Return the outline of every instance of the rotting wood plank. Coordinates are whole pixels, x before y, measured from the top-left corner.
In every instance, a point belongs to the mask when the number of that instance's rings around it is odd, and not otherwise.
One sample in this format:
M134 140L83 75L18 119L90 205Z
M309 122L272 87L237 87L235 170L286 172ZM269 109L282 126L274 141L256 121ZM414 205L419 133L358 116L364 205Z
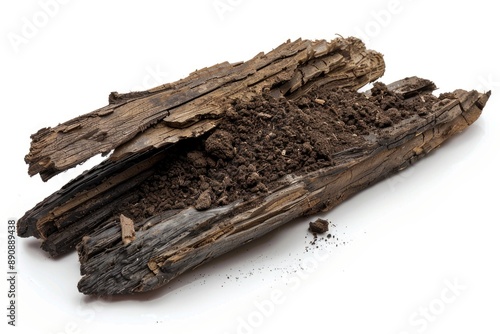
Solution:
M165 284L184 272L251 241L296 218L331 209L353 195L374 183L408 167L428 154L449 138L464 130L478 118L489 97L489 93L485 94L458 90L439 102L428 117L404 125L405 129L388 129L387 133L374 141L374 145L360 154L350 151L339 155L335 166L299 176L289 175L282 180L281 186L270 194L243 202L238 201L222 207L202 212L189 208L158 222L157 217L151 228L138 230L136 240L127 246L107 243L105 252L94 249L91 257L87 251L87 243L101 239L99 233L90 235L78 247L81 263L82 278L78 285L80 292L94 295L127 294L152 290ZM391 86L401 88L408 92L409 98L418 95L418 91L433 88L422 84L419 89L409 87L410 79L401 81Z
M248 62L234 64L224 63L197 71L184 79L143 92L125 94L111 93L110 105L62 124L54 128L40 130L34 137L27 160L30 164L30 172L40 172L42 178L46 179L97 153L116 148L109 159L74 180L27 212L18 222L18 234L23 237L33 236L43 240L42 247L54 256L69 252L84 236L109 218L112 210L106 205L120 198L128 198L127 192L151 174L150 168L165 157L165 149L187 138L198 137L217 127L224 112L230 108L230 103L236 99L248 100L265 91L276 97L283 96L296 99L318 85L333 88L340 87L356 89L380 77L384 72L385 65L382 56L375 51L367 50L360 40L353 38L332 40L288 42L267 54L261 53ZM144 125L150 123L152 115L159 118L149 128ZM107 133L97 141L90 138L100 133ZM93 136L81 135L92 132Z
M110 93L109 105L51 128L42 129L32 136L30 151L25 160L29 165L28 171L30 175L40 174L41 178L45 181L61 172L77 165L98 154L106 154L117 148L122 146L113 157L115 161L133 153L163 146L183 136L171 128L186 128L203 119L210 118L219 118L227 106L228 100L236 98L244 98L249 99L263 92L278 87L282 94L289 94L299 91L302 86L311 84L320 79L321 84L340 85L359 88L368 82L375 80L383 74L385 68L382 56L376 52L365 49L364 45L360 40L353 38L343 39L339 38L330 42L320 41L299 40L285 43L267 54L261 53L247 62L233 64L223 63L194 73L182 80L147 91L124 94ZM207 130L198 127L197 136ZM152 134L145 130L155 128ZM325 66L316 67L319 61ZM156 140L163 137L164 141ZM122 147L128 143L127 148Z

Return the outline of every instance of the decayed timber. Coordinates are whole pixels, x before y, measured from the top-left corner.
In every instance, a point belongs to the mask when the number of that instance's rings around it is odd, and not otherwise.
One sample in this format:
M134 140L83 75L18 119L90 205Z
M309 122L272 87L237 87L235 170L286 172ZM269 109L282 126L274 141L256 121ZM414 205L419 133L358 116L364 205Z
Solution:
M141 223L134 241L127 245L110 240L108 230L103 229L86 237L78 247L83 277L78 285L80 292L97 295L126 294L147 291L160 287L182 273L263 235L295 218L331 209L355 193L388 176L407 167L423 157L450 137L464 130L478 118L490 95L458 90L435 104L430 114L425 117L415 118L387 129L368 146L361 150L348 150L338 155L334 166L299 176L289 175L282 180L279 187L267 195L254 198L246 202L237 201L225 206L202 212L190 208L173 214L168 212ZM408 98L418 98L419 93L434 89L426 85L414 85L419 80L406 79L389 86L392 90L398 90Z
M42 248L54 256L66 253L73 250L82 237L100 226L112 213L115 206L125 201L132 201L136 200L137 195L129 191L153 174L152 167L166 156L166 151L159 151L131 156L118 162L107 160L73 180L30 210L18 221L18 234L22 237L34 236L43 240Z
M33 136L30 152L26 157L31 175L38 173L46 180L60 172L77 164L96 154L114 151L110 158L74 180L27 212L18 222L18 232L21 237L33 236L43 240L42 248L55 256L71 251L81 238L108 221L113 208L123 201L133 201L135 195L129 191L152 174L151 167L165 157L166 151L161 149L189 137L197 137L216 127L223 113L234 99L249 99L266 91L277 97L298 98L315 86L359 88L383 75L385 67L382 56L375 51L367 50L360 40L353 38L335 40L331 42L300 40L286 43L267 54L260 54L249 61L237 64L224 63L195 72L183 80L146 91L123 94L111 93L108 106L61 124L53 128L43 129Z
M169 156L169 149L185 138L198 137L220 126L233 101L248 101L265 93L274 97L297 101L315 87L346 87L355 90L380 77L385 68L382 56L377 52L366 50L362 42L354 38L331 41L299 41L285 43L267 54L261 53L249 61L235 64L223 63L193 73L185 79L142 92L125 94L111 93L107 106L54 127L43 129L33 136L30 152L26 157L30 175L39 174L45 180L98 154L113 152L107 160L77 178L27 212L18 222L18 234L23 237L33 236L43 240L42 248L54 256L65 253L77 247L83 276L78 286L82 293L99 295L136 293L158 288L184 272L261 236L295 218L331 209L355 193L419 160L447 139L463 130L479 117L490 95L459 90L439 98L428 113L413 115L366 136L362 146L351 147L335 154L330 166L300 175L289 174L277 182L269 192L205 211L193 208L165 211L150 218L136 221L114 211L125 203L137 203L139 196L134 190L155 173L154 167ZM424 99L436 88L431 81L408 77L387 87L407 100ZM326 101L318 97L314 102L322 106Z
M30 151L25 160L29 165L29 175L39 174L44 181L63 171L75 166L98 154L106 154L115 150L111 158L116 161L133 154L173 143L181 138L200 135L213 128L231 100L237 98L243 99L262 94L263 90L270 90L275 95L300 95L314 85L358 88L380 77L384 71L384 63L381 54L366 49L360 40L353 38L343 39L339 38L331 42L302 40L285 43L267 54L261 53L249 61L235 64L224 63L200 70L179 81L146 91L127 94L110 93L109 105L51 128L45 128L33 135Z

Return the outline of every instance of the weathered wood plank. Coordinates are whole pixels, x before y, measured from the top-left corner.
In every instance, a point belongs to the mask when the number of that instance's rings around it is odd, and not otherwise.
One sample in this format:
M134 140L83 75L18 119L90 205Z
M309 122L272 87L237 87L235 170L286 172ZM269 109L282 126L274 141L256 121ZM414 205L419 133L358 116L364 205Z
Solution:
M217 118L224 112L229 98L249 98L261 94L263 89L271 89L279 86L283 94L292 93L304 85L309 85L317 79L351 86L360 86L381 76L384 71L384 63L381 55L373 51L367 51L361 41L353 38L335 40L331 42L302 40L286 43L266 54L261 53L247 62L232 64L225 63L193 73L186 79L143 92L124 94L110 93L109 105L51 128L45 128L33 135L30 151L25 160L29 165L29 175L39 174L44 181L65 170L85 161L96 154L106 154L120 146L119 154L114 154L113 159L118 160L130 154L169 144L183 135L169 128L184 128L208 117ZM161 124L145 138L140 136L125 148L123 146L138 135L157 124ZM155 138L168 138L161 143ZM205 131L205 127L198 130Z
M123 94L111 93L110 105L62 124L55 128L42 130L33 141L29 159L31 166L36 166L39 158L44 161L73 161L65 167L49 167L39 171L43 175L52 176L74 163L80 162L106 146L116 148L108 160L71 182L27 212L18 222L18 234L23 237L34 236L43 240L42 248L48 250L55 256L71 250L85 234L106 221L112 211L105 206L121 197L126 198L126 191L146 178L150 173L149 169L157 162L165 157L165 152L153 153L187 138L197 137L217 127L219 120L234 99L250 99L266 90L275 96L292 95L296 98L307 92L315 85L324 85L356 89L380 77L384 72L384 62L380 54L366 49L362 41L352 38L331 41L299 41L286 43L266 55L261 53L248 62L237 64L224 63L195 72L183 80L146 91ZM85 140L83 144L77 140L81 133L91 130L94 134L106 132L101 142ZM151 119L155 114L160 121L146 129L139 129ZM165 114L157 113L170 103ZM120 127L113 127L113 122L120 122ZM132 131L137 134L131 139Z
M144 228L137 232L135 240L125 247L121 244L107 245L106 252L100 252L93 248L93 256L88 256L86 244L91 240L101 238L99 233L90 235L79 247L82 277L78 285L81 292L94 295L126 294L153 290L167 283L182 273L261 236L295 218L331 209L354 194L376 182L407 167L425 156L449 138L464 130L478 118L490 95L458 90L439 102L428 116L403 123L406 131L399 129L389 129L361 152L349 150L338 155L334 166L300 176L289 175L282 180L279 188L264 196L254 198L246 202L237 201L226 206L202 212L190 208L159 221L156 216L151 228ZM399 86L410 98L420 91L432 88L423 84L416 89L407 86L412 79L391 85L395 89Z
M335 105L316 95L316 88L347 88L352 92L382 76L385 66L381 54L366 49L362 42L354 38L332 40L287 42L267 54L261 53L247 62L218 64L192 73L187 78L145 91L122 94L111 92L107 106L54 127L43 129L34 135L30 152L26 157L30 175L39 173L44 181L96 154L114 151L110 158L74 180L27 212L18 222L18 234L23 237L34 236L43 240L42 248L55 257L77 247L83 277L78 286L81 292L96 295L137 293L158 288L184 272L261 236L295 218L330 209L372 184L413 164L452 136L464 130L479 117L490 95L460 90L435 98L430 93L437 87L430 81L412 77L390 84L388 90L399 93L377 110L356 108L344 118L332 119L331 124L344 124L342 129L320 135L337 140L338 131L347 133L332 155L320 154L322 168L306 169L295 175L287 168L278 175L288 174L272 184L272 190L262 183L263 190L225 205L217 198L218 207L203 212L212 205L195 205L186 209L161 212L165 199L149 189L161 189L146 182L154 174L154 184L161 177L155 174L157 165L177 159L170 151L183 146L183 139L198 137L218 127L223 129L236 113L232 108L242 101L254 103L254 97L273 96L260 107L284 101L285 106L297 102L293 110L278 106L289 113L271 126L273 130L303 112L310 105L325 106L315 118L333 112L338 116ZM132 216L141 197L153 194L154 201L144 206L148 219L129 219L118 209L133 203ZM408 102L405 117L397 113L394 122L389 117L391 107L402 101ZM288 159L286 149L276 154L264 155L263 170L276 157ZM270 121L274 116L263 112L251 119L250 133L255 123ZM190 196L205 194L207 199L219 190L198 187ZM373 102L388 92L383 84L373 91ZM347 131L355 122L365 122L365 127L357 134ZM303 145L293 151L312 148L309 137L318 134L308 132ZM299 136L286 130L283 141L292 142ZM185 152L186 158L201 153L190 149L193 141L184 141L191 151ZM434 101L422 109L415 107L415 101ZM203 137L197 141L206 148L209 138ZM229 145L231 155L244 150ZM356 94L356 101L370 99L366 96ZM352 99L339 101L350 108ZM259 176L254 165L246 180L253 174ZM142 193L137 190L144 183L148 185ZM185 207L175 202L169 209ZM356 120L347 116L359 116L358 111L365 114ZM213 160L210 169L222 162ZM362 134L363 140L352 139ZM240 165L232 169L240 173Z

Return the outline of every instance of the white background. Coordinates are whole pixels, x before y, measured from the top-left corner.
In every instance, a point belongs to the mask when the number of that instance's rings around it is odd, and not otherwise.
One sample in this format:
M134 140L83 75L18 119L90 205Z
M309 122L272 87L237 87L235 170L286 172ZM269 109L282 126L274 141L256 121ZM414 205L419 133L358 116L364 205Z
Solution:
M383 53L388 67L382 80L388 83L413 74L434 80L442 92L462 88L494 91L480 121L407 171L366 190L323 216L332 220L331 233L340 240L318 242L319 249L305 251L312 239L306 232L308 219L300 220L255 243L185 275L160 291L139 296L101 300L80 295L75 287L80 276L76 253L54 260L42 253L37 240L19 239L18 328L6 326L6 279L1 280L2 327L10 332L71 333L154 331L169 333L286 333L290 332L385 333L498 333L500 329L500 274L498 269L500 252L498 151L500 139L499 84L498 13L487 0L461 2L420 0L380 1L265 1L261 0L139 1L24 0L0 2L1 41L0 82L2 113L1 231L2 269L6 266L6 220L19 217L38 202L100 159L62 174L44 184L38 177L29 178L23 159L29 148L31 133L106 105L108 93L143 89L182 78L194 70L220 62L247 60L261 51L268 51L290 38L333 39L337 34L362 36L368 46Z

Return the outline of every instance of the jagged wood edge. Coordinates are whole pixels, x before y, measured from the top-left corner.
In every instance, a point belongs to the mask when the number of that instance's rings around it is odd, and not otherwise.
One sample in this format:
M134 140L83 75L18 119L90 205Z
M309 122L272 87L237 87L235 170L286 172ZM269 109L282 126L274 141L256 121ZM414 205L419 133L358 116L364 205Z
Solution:
M79 290L86 294L104 295L113 294L127 294L152 290L164 285L182 273L261 236L295 218L331 209L357 192L380 180L405 168L422 158L449 138L465 129L478 118L489 97L489 93L485 94L458 90L453 93L456 99L445 99L436 104L431 116L415 122L408 131L409 123L388 131L368 151L352 153L348 152L338 158L342 163L334 167L324 169L299 177L289 176L283 180L281 188L266 196L255 198L247 202L234 202L229 205L203 212L189 208L159 222L154 223L151 228L138 231L134 242L126 246L118 244L92 256L87 256L85 241L79 247L82 278L78 285Z
M116 93L110 94L109 105L61 124L55 127L42 129L32 136L30 151L25 158L30 175L40 174L41 178L45 181L63 171L73 167L97 154L106 154L118 148L111 158L117 161L131 154L162 146L176 141L192 131L184 129L201 120L208 118L219 118L226 106L228 98L248 98L262 94L262 90L279 88L281 94L290 94L322 76L323 85L336 81L338 86L344 83L348 86L363 84L374 80L384 73L384 63L381 55L375 52L366 50L364 44L358 39L353 38L343 39L339 38L331 42L302 40L284 43L267 54L261 53L249 61L235 64L223 63L193 73L185 79L147 91L121 95ZM194 135L198 135L213 128L209 126L196 130ZM152 128L156 130L146 131Z
M190 125L187 119L196 120L197 116L184 104L185 112L172 113L179 125L184 122L185 128L174 128L166 126L163 122L141 133L132 140L118 148L112 157L69 183L27 212L18 222L18 234L22 237L34 236L43 240L42 248L54 256L68 252L78 243L83 235L90 233L111 214L114 202L118 203L121 196L125 196L130 189L141 182L151 174L150 168L157 162L165 157L166 152L157 148L175 144L182 139L198 136L216 127L219 121L215 119L201 119ZM236 87L226 87L220 88L228 94L220 104L211 101L210 106L220 105L221 110L228 107L229 101L237 98L247 99L264 90L275 96L300 97L315 86L358 88L374 80L383 75L385 66L381 55L374 51L366 50L364 45L359 39L338 39L328 43L324 41L307 42L305 59L317 57L298 65L298 71L278 72L283 63L267 65L275 69L271 73L279 72L269 81L265 75L251 77ZM208 79L215 77L218 70L236 65L220 64L208 69L201 70L177 84L163 85L150 91L120 95L116 93L111 94L110 103L119 105L142 98L154 97L156 93L165 90L171 91L180 87L200 87ZM204 97L199 99L198 103L204 105L206 101ZM203 114L206 110L200 107L197 114ZM69 121L72 125L64 123L60 127L73 126L73 121ZM85 116L96 118L95 112ZM247 84L253 84L252 89L247 88ZM97 111L107 117L107 112ZM280 48L285 48L290 42Z

